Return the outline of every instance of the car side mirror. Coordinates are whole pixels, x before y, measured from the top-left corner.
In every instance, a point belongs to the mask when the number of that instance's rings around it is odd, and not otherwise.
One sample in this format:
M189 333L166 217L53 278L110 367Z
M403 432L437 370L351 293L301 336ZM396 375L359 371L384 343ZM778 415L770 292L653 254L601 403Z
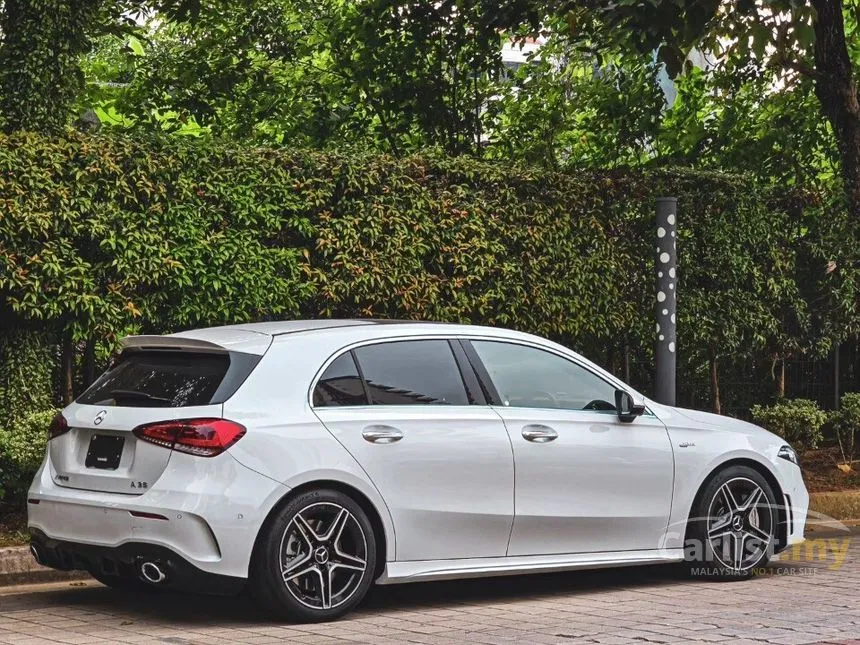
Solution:
M642 404L637 404L630 393L620 389L615 390L615 405L618 417L621 422L628 423L632 422L636 418L644 413L646 407Z

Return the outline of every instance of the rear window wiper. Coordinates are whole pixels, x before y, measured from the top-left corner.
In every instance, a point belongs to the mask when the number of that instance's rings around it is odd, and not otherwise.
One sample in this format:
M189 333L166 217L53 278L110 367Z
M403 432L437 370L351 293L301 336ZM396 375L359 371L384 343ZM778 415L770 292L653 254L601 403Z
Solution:
M120 389L110 390L110 394L114 399L139 400L165 404L169 406L172 401L167 398L154 396L144 392L134 390Z

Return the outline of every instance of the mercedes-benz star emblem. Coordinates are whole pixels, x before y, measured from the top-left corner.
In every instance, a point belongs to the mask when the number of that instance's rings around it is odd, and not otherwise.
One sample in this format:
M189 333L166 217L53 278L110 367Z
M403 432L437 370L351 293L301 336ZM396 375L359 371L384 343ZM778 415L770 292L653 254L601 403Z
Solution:
M96 425L100 425L102 421L103 421L107 414L107 410L101 410L96 416L94 419L94 424Z
M325 564L329 558L329 554L328 549L324 546L319 546L314 552L314 557L315 561L319 564Z

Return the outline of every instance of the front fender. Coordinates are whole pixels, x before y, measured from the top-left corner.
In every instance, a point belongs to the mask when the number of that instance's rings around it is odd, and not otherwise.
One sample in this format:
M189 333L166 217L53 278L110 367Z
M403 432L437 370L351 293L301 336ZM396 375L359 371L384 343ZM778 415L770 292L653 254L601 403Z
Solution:
M672 508L663 544L664 548L682 548L687 526L697 494L714 473L731 462L743 461L754 464L767 472L780 488L776 493L779 498L784 488L775 462L767 456L770 451L763 446L756 446L749 436L723 432L717 429L691 428L670 430L675 456L675 475ZM777 501L782 504L781 496Z

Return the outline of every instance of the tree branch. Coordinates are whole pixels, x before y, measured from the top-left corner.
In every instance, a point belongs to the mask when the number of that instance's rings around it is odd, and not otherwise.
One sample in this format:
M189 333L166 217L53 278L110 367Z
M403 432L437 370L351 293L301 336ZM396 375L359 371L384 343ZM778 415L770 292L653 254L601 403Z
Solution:
M825 74L800 61L796 61L780 57L779 61L782 67L795 71L802 75L815 80L822 80L825 76Z

